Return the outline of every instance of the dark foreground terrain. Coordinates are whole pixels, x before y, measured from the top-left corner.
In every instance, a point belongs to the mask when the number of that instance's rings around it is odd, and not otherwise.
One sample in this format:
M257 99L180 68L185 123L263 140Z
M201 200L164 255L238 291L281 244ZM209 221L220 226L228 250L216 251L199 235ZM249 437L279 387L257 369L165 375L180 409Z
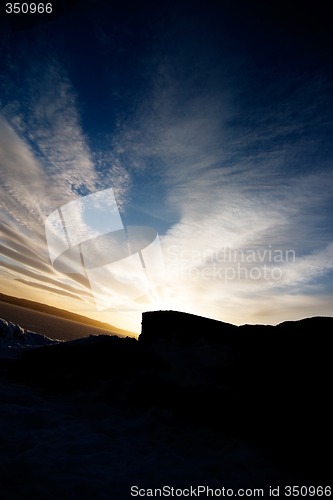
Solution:
M121 499L150 496L153 488L173 487L185 492L200 485L216 489L216 496L223 496L223 486L235 495L242 489L260 488L262 498L270 498L269 488L281 487L279 497L286 498L283 486L325 487L330 485L332 477L332 409L332 357L331 344L333 318L316 317L274 326L248 325L240 327L181 313L161 311L143 314L142 331L139 340L100 335L66 342L54 342L3 322L1 373L0 487L2 499L68 499ZM301 497L318 498L326 495L305 495ZM171 496L171 489L165 489L165 496ZM201 490L201 498L207 497L207 491Z

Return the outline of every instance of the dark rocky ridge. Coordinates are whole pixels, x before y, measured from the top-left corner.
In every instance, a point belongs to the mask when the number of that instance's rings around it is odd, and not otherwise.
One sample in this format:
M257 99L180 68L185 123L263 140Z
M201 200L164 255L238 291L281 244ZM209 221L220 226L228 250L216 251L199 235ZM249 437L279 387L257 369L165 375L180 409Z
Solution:
M193 433L209 430L213 435L236 436L253 443L265 452L281 468L281 474L317 484L331 477L331 465L327 460L326 450L332 450L332 412L330 404L332 389L332 355L331 344L333 317L317 317L292 322L288 321L276 326L252 325L236 326L191 315L170 311L143 313L142 332L138 339L98 336L33 349L23 353L20 359L6 365L6 373L10 378L36 387L50 395L69 394L84 390L114 407L137 411L156 411L156 415L167 415L170 425L182 424L193 428Z
M217 429L225 424L231 433L237 433L258 443L283 466L298 473L304 474L307 478L329 476L331 468L324 451L332 447L332 411L328 404L332 387L332 352L331 343L333 328L333 317L316 317L295 321L287 321L276 326L256 325L236 326L178 312L162 311L143 314L141 341L151 349L157 357L168 363L168 380L172 379L176 385L193 389L182 394L182 402L193 419Z

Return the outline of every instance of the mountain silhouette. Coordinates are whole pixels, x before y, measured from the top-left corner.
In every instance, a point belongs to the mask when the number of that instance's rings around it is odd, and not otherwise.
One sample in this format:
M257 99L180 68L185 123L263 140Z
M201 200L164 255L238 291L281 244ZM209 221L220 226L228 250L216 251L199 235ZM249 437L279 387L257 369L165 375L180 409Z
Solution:
M326 452L332 448L332 411L330 407L332 371L331 341L333 317L316 317L295 321L287 321L275 326L265 325L247 325L239 326L174 311L145 312L142 317L142 332L138 339L99 335L22 350L21 356L7 361L3 373L12 380L38 389L49 397L70 396L78 393L93 394L110 407L133 412L153 413L173 426L182 426L197 436L201 432L209 432L214 439L237 439L250 443L264 453L279 469L281 477L316 484L329 479L331 471Z

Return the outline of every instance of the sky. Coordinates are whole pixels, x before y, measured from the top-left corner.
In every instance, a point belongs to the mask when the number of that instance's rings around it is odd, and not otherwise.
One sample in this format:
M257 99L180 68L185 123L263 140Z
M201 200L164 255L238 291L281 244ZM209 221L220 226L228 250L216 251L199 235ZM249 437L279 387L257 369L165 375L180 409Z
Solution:
M124 2L100 0L54 1L52 14L7 14L1 3L0 47L0 292L56 306L140 333L142 311L162 309L180 310L235 324L256 323L271 324L318 315L331 316L333 297L333 79L331 8L323 2L291 2L204 1L156 1Z

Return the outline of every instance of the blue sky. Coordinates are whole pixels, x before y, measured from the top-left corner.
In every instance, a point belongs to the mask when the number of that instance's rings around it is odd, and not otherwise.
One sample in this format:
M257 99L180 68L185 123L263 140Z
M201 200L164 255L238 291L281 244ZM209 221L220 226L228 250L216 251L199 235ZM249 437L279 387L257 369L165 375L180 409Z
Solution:
M219 2L155 2L127 3L81 0L74 2L59 2L54 16L45 22L2 15L0 41L0 84L1 252L0 256L1 292L47 303L139 332L142 311L152 309L177 309L238 324L270 323L316 315L332 315L333 228L332 69L332 37L329 22L330 8L319 2L314 9L305 1L290 8L285 2ZM164 259L160 274L143 282L143 296L126 291L126 286L139 288L141 282L134 270L137 261L123 267L94 270L94 284L83 276L62 273L51 264L44 223L52 213L69 203L111 188L124 226L146 226L158 233L157 242ZM96 290L106 307L96 307ZM141 241L142 250L152 242Z

